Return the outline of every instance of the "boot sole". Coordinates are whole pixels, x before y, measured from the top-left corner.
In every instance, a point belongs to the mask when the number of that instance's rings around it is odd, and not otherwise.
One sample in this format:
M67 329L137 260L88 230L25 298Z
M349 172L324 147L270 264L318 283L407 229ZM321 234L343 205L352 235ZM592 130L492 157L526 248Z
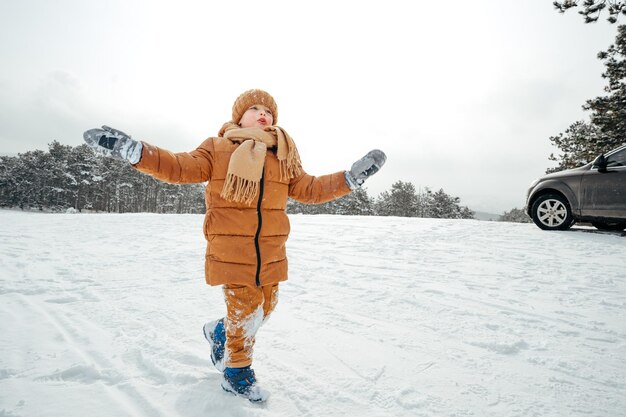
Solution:
M210 357L212 362L216 369L220 372L224 372L225 366L224 360L219 361L214 357L213 352L213 348L214 344L212 338L214 333L210 330L207 331L207 327L210 329L214 329L216 324L220 320L216 320L206 323L203 327L203 333L205 338L209 343L211 348L211 352Z

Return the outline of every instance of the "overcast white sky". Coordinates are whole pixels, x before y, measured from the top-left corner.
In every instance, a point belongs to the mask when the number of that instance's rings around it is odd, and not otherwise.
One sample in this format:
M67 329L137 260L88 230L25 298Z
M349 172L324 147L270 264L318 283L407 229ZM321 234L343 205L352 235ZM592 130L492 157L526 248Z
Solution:
M234 98L249 87L269 90L279 105L279 122L297 142L306 172L317 175L348 169L353 162L375 146L388 154L386 167L365 185L374 197L397 180L411 181L418 187L442 188L473 209L495 213L523 206L527 185L553 164L547 159L553 149L547 138L565 130L573 121L589 118L581 108L585 100L603 94L602 63L595 55L613 43L617 28L603 20L594 25L585 25L575 11L562 15L553 10L552 0L346 1L174 1L0 0L0 154L45 149L53 139L72 146L82 143L82 131L107 124L174 152L193 150L206 137L213 136L229 117Z

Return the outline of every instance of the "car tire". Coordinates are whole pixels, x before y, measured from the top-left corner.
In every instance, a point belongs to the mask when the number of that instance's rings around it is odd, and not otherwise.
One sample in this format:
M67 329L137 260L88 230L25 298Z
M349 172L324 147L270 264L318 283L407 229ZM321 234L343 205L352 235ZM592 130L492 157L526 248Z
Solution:
M620 221L613 222L599 222L595 221L597 222L591 222L592 225L599 230L604 231L623 231L626 227L626 222L618 222Z
M534 223L540 228L544 230L566 230L570 228L574 222L573 214L568 201L563 196L556 194L544 194L536 199L532 206L531 215Z

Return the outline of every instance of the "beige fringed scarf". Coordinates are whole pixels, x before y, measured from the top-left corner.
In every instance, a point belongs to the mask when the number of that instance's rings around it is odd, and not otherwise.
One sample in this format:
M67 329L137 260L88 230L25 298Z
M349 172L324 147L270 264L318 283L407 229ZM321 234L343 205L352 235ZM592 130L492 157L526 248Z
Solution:
M267 149L276 148L276 152L279 162L281 179L287 180L300 175L302 171L300 157L293 140L285 130L277 126L269 126L263 129L259 128L243 128L229 121L220 130L219 135L233 142L241 145L232 153L229 163L226 179L220 196L228 201L243 202L250 205L258 193Z

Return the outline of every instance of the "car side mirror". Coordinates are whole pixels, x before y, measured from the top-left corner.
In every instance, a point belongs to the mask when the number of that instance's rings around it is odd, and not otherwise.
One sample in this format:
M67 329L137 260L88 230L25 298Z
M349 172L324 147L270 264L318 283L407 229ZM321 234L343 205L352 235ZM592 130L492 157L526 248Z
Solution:
M598 172L606 172L607 162L605 157L602 153L602 155L600 155L593 161L592 166L598 168Z

